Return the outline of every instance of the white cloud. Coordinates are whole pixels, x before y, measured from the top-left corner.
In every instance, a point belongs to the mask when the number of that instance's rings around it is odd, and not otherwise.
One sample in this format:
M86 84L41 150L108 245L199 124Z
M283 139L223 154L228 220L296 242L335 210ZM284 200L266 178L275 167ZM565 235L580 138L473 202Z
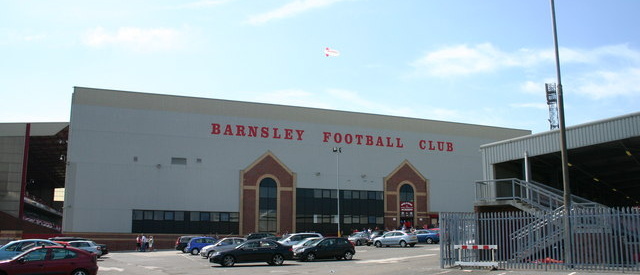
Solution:
M596 71L584 75L581 80L576 82L581 84L577 88L577 92L588 96L595 100L609 97L624 96L640 96L640 68L629 68L619 71Z
M87 32L83 38L84 44L93 47L104 47L108 46L119 47L141 52L153 52L173 50L182 47L184 39L184 34L179 30L167 28L155 28L147 29L128 27L122 27L115 31L110 32L101 27L98 27Z
M418 74L444 77L493 72L506 67L527 67L536 65L542 62L553 61L553 54L548 51L539 51L526 49L522 49L511 53L502 51L494 46L490 43L484 43L470 47L467 45L459 45L440 49L426 54L422 57L412 63Z
M218 6L230 2L230 0L200 0L202 1L197 1L174 6L168 8L175 9L185 9L200 8L204 8Z
M324 7L329 6L337 2L343 1L345 0L295 0L276 9L268 12L252 16L247 20L248 23L253 24L262 24L273 20L285 18L294 16L312 9Z

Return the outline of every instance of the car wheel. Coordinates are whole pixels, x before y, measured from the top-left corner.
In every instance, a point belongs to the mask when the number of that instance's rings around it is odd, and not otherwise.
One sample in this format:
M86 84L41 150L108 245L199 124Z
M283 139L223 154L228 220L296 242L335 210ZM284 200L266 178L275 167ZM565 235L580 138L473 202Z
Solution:
M343 255L342 258L345 260L350 260L352 259L354 254L352 254L354 253L350 251L346 251Z
M89 275L89 274L86 270L78 269L79 270L75 270L70 274L73 275Z
M382 243L379 241L375 243L375 246L379 248L382 247Z
M271 262L268 264L273 265L282 265L284 261L284 257L280 254L275 254L272 258Z
M188 247L184 247L182 250L183 253L188 253L189 252L187 248Z
M403 240L401 241L400 242L400 246L402 247L406 247L407 245L407 243Z
M356 241L356 246L361 246L362 244L363 243L359 240Z
M197 248L195 248L191 250L191 254L194 255L198 255L199 253L199 249Z
M315 253L308 253L306 256L306 261L313 261L317 258L316 257Z
M230 255L226 255L222 260L221 265L226 267L230 267L234 265L235 263L235 259L234 257Z
M434 241L430 238L427 238L426 241L427 244L432 244L433 242Z

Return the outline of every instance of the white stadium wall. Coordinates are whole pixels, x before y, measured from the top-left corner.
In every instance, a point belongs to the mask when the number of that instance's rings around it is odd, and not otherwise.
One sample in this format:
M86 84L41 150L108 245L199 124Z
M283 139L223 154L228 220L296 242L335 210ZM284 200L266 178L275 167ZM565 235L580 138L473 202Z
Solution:
M76 87L73 98L70 126L63 228L64 232L118 232L127 233L132 231L132 210L137 209L156 209L182 211L218 211L241 212L241 172L268 153L295 174L294 188L336 189L337 183L342 190L394 191L384 189L384 180L406 160L427 182L426 210L430 213L445 211L473 211L474 181L483 179L480 146L492 142L530 134L531 131L464 124L285 106L82 88ZM341 153L335 154L332 147L341 147Z

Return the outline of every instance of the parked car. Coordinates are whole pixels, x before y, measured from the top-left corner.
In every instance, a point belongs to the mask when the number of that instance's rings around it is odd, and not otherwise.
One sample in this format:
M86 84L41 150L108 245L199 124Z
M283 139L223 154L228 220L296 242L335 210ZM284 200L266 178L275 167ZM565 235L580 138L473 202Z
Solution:
M74 247L93 253L99 258L102 256L102 252L101 247L94 242L92 241L84 240L80 240L78 241L72 241L68 242L68 245Z
M381 236L374 239L373 243L376 247L389 246L393 246L398 245L402 247L406 247L407 245L412 247L419 242L416 234L406 232L402 231L391 231L386 233Z
M213 244L205 246L200 250L200 255L205 258L209 258L215 251L218 247L219 248L227 246L234 246L234 247L246 241L246 239L245 238L233 237L227 237L229 238L224 238L220 240Z
M249 240L254 239L258 239L267 238L276 237L276 235L272 233L264 232L259 232L255 233L251 233L245 236L246 239Z
M374 230L369 234L369 238L367 244L369 246L373 244L373 240L378 237L383 235L383 234L387 232L388 231L380 230Z
M423 229L419 230L416 230L415 233L417 235L419 243L420 242L426 242L427 244L438 243L439 241L439 232L431 230Z
M96 255L86 251L73 247L49 246L37 246L9 260L0 261L0 274L14 275L25 274L60 274L83 275L96 275L98 268Z
M347 238L335 237L329 237L316 240L309 246L301 247L296 251L294 251L294 258L298 259L301 261L313 261L316 259L333 259L331 258L340 259L351 260L355 252L355 248L352 242L350 242Z
M289 245L292 246L296 244L304 239L312 237L318 237L322 239L323 235L319 233L290 233L292 234L287 234L283 236L282 237L278 242L285 245Z
M236 247L228 246L215 251L213 255L209 259L210 262L219 264L226 267L232 266L236 263L257 262L266 262L270 265L282 265L284 261L293 259L292 247L288 245L284 245L278 242L266 239L255 239L253 240L249 240Z
M188 243L191 239L197 237L201 237L199 236L181 236L177 238L175 245L175 249L184 252L182 253L186 253L190 251L186 250L186 247Z
M292 246L292 248L294 252L301 247L305 247L310 245L315 241L322 238L316 237L312 237L304 239L303 240Z
M92 241L89 239L80 237L64 236L60 236L58 237L53 237L48 240L53 241L64 245L71 241ZM105 244L97 244L100 248L101 252L101 256L105 255L109 253L108 246Z
M348 237L348 240L352 242L357 246L363 245L367 244L369 240L369 236L368 232L361 231L363 232L356 232L352 234Z
M203 247L213 244L217 242L217 239L212 237L195 237L190 240L187 245L183 251L184 252L185 250L193 255L198 255Z
M26 251L35 247L44 246L42 245L49 246L62 246L62 245L52 241L41 239L25 239L23 240L18 240L10 242L0 247L0 260L10 259Z

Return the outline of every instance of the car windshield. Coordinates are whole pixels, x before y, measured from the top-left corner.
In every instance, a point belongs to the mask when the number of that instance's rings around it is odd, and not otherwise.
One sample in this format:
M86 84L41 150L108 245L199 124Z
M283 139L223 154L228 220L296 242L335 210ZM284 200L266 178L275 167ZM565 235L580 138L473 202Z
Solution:
M318 238L320 239L314 239L309 243L306 245L304 246L314 246L316 245L324 239Z
M290 234L286 234L282 236L279 240L280 241L284 241L292 235Z

